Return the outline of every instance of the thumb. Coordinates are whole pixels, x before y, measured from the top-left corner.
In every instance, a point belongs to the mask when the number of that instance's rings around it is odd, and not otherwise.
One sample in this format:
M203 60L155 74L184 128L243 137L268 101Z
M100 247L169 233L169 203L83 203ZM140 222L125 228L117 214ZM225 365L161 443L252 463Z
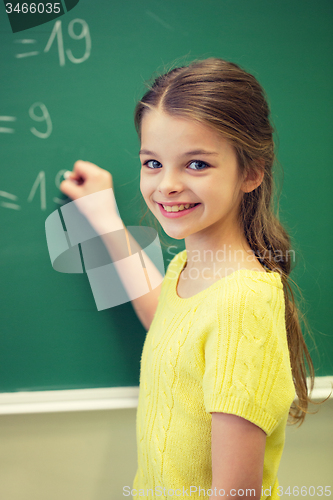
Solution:
M99 173L104 169L102 169L96 165L90 162L81 160L77 160L74 164L74 167L73 172L70 173L73 175L81 178L84 180L93 176L97 174L95 173Z
M62 192L73 200L74 200L82 196L82 189L79 188L77 177L72 175L68 175L68 171L66 173L67 175L64 175L65 179L60 183L59 188ZM70 171L69 174L73 174Z

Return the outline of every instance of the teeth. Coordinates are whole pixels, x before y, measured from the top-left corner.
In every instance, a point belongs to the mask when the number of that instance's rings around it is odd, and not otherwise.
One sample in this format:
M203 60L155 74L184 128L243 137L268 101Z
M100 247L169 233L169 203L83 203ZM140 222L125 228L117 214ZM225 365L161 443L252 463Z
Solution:
M191 208L196 205L194 204L184 204L186 205L181 204L183 205L166 206L162 205L164 209L168 212L176 212L181 211L185 209Z

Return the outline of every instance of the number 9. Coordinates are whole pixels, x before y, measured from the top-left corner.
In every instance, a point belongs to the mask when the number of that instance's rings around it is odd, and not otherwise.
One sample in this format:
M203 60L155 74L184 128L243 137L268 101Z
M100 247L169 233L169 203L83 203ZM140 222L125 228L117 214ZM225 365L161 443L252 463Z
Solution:
M84 54L82 58L75 58L73 55L70 49L65 50L70 61L74 63L81 63L87 59L90 55L91 47L91 39L88 25L84 20L80 19L74 19L69 23L68 30L69 36L74 39L78 40L84 38L86 39L86 49ZM82 29L80 35L75 35L73 26L76 22L82 25Z
M46 107L43 103L37 102L32 105L29 110L29 114L32 119L39 122L46 121L47 127L47 129L45 133L40 132L34 127L30 128L30 131L35 135L40 138L41 138L45 139L49 137L52 131L52 124L50 116L48 111ZM42 116L37 116L34 111L37 106L41 108L42 112Z

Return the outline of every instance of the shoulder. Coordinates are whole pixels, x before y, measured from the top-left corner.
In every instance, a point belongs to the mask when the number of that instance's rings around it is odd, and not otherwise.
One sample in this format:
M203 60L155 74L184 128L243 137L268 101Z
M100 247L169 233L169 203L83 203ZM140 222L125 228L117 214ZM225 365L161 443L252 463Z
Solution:
M210 412L217 411L235 414L251 421L270 434L277 424L287 413L295 395L289 355L285 317L283 287L279 287L277 276L275 285L259 277L254 278L242 275L229 280L227 286L221 289L218 307L218 320L207 334L204 347L205 353L205 365L204 386L206 410Z
M242 269L230 275L225 279L225 286L221 289L223 290L222 297L223 299L233 303L237 303L241 310L256 309L264 306L268 307L276 302L280 303L284 303L284 292L280 274L276 272L258 272L250 270Z
M247 273L239 272L231 279L227 279L225 285L219 289L217 303L218 335L223 339L222 341L234 349L238 349L243 345L245 358L247 352L260 350L272 349L274 352L278 344L283 351L287 351L285 311L285 301L283 287L278 273L272 273L269 277L268 273Z

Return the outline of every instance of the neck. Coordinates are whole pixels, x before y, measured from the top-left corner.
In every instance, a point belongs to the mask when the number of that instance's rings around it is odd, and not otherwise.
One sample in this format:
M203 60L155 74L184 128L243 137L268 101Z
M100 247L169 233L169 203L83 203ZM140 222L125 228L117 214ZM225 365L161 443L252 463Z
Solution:
M192 272L201 273L205 270L205 276L209 276L213 273L216 274L216 269L223 273L229 273L237 270L241 268L249 268L258 269L258 261L253 251L249 245L245 237L240 234L218 235L220 236L212 238L206 237L202 237L197 233L185 238L185 243L187 256L186 271L188 274L192 269L196 269Z

